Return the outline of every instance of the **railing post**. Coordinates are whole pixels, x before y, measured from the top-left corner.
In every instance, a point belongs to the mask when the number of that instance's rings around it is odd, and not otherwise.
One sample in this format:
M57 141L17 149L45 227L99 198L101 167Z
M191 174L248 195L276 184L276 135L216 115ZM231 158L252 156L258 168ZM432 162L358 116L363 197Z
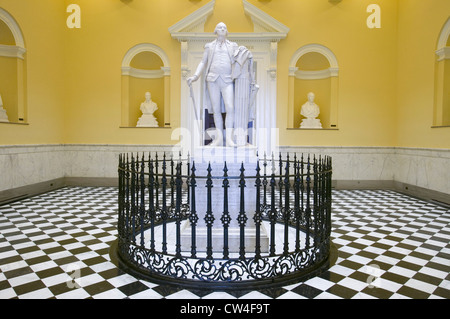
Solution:
M318 166L316 158L314 154L313 165L313 174L314 178L313 183L313 205L314 227L314 245L317 247L319 240L319 233L318 235L319 229L319 223L320 215L319 211L318 194Z
M118 235L119 237L123 237L124 225L124 211L125 213L124 206L124 169L123 154L119 154L118 176Z
M150 249L153 254L155 251L155 222L156 214L154 202L154 194L155 184L154 167L153 160L149 159L149 180L148 184L149 202L149 207L150 229ZM150 158L150 154L149 157Z
M213 184L211 172L211 167L210 163L208 164L207 173L208 171L206 184L207 190L207 209L206 214L204 219L207 227L207 248L206 246L207 254L207 259L213 259L212 254L213 250L212 243L212 226L214 222L215 219L212 210L212 193L211 195Z
M139 207L140 219L140 245L144 247L145 241L144 235L145 225L144 221L145 213L145 167L144 154L142 154L142 158L140 166L140 189L140 203Z
M296 155L295 154L294 165L294 174L295 182L294 180L295 205L294 212L295 216L296 238L295 250L297 253L300 249L300 217L301 219L300 212L300 164L298 160Z
M198 216L196 210L196 199L195 194L196 196L195 187L196 189L195 168L195 164L193 161L191 171L192 171L190 180L190 184L191 192L190 191L191 198L190 202L191 206L190 205L191 211L189 217L189 218L191 225L191 258L196 258L196 227L198 220Z
M245 188L246 186L244 172L245 171L243 163L241 164L240 173L240 178L239 182L240 192L240 209L238 217L238 222L240 226L240 239L239 258L241 259L245 259L245 226L248 218L247 217L245 213Z
M174 173L174 166L173 155L171 155L170 162L171 171L170 176L170 183L169 181L170 189L170 206L171 208L175 207L175 200L174 198L175 188Z
M136 177L136 173L134 157L132 154L131 159L131 188L130 193L131 191L131 224L132 222L131 229L131 240L135 245L136 227Z
M125 203L126 210L125 227L126 233L125 233L127 240L130 240L130 204L131 206L130 199L130 166L128 154L127 153L126 160L125 171L126 187L126 191L125 198L126 196Z
M269 218L270 222L270 246L269 250L270 256L275 256L275 226L277 218L277 213L275 201L275 188L276 186L274 161L273 154L272 155L272 171L270 183L271 191L271 206Z
M284 186L285 190L285 194L284 212L283 216L284 220L284 253L286 256L289 252L289 227L290 211L290 207L289 202L290 204L289 193L290 188L289 173L289 154L287 154L285 170Z
M264 168L263 173L264 177L262 182L263 186L263 206L264 208L267 207L267 184L268 184L266 171L267 165L266 153L264 151L264 159L263 166Z
M176 191L176 195L175 202L176 200L175 209L176 232L176 257L181 258L181 222L182 218L181 209L181 193L182 189L181 168L181 163L180 161L177 165L176 170L176 179L175 183Z
M167 168L166 163L166 155L164 152L163 156L162 171L162 181L161 179L162 187L162 209L161 213L163 233L162 236L163 236L162 241L162 251L165 255L167 252L167 223L168 215L166 199L167 178L166 169Z
M231 218L228 209L228 190L229 186L228 173L227 175L228 169L225 161L223 170L224 172L223 177L224 177L222 186L224 190L223 216L222 214L221 219L223 226L224 232L223 245L224 243L223 252L223 259L228 259L229 257L229 253L228 232L228 228L231 221Z
M308 155L307 165L306 186L306 207L305 211L306 227L305 225L306 231L306 248L308 249L310 246L310 218L311 214L310 199L311 184L310 167L310 156Z
M255 232L256 241L255 248L255 258L257 259L261 258L261 245L260 238L261 240L260 230L262 219L261 213L260 192L261 184L259 158L257 162L256 173L256 179L255 183L256 189L256 208L254 217L255 227L256 227Z

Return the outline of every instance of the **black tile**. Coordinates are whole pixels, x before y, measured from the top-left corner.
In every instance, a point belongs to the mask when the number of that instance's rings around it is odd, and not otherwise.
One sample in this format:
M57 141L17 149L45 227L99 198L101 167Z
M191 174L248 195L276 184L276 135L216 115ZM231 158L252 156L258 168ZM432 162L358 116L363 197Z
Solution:
M130 296L146 290L148 289L148 287L142 283L138 281L132 283L130 283L120 287L118 287L119 290L127 296Z
M408 297L414 299L427 299L430 295L429 293L422 291L406 286L402 286L397 292L397 293Z
M325 291L327 292L337 296L345 299L349 299L356 295L359 292L350 288L336 284L338 285L334 285Z
M323 292L322 290L316 288L303 283L297 287L291 290L291 291L296 293L307 298L313 299Z
M110 283L106 281L102 281L85 287L82 288L91 295L91 296L114 289L116 288Z
M13 288L17 295L23 295L34 291L39 290L46 287L42 281L38 280L36 281L29 282L18 286L13 287Z
M11 270L8 270L3 272L6 278L9 279L10 279L28 274L33 273L33 270L29 267L24 267L15 269Z
M371 288L369 287L367 287L360 291L368 295L375 297L379 299L389 299L393 294L393 292L380 288L375 287Z

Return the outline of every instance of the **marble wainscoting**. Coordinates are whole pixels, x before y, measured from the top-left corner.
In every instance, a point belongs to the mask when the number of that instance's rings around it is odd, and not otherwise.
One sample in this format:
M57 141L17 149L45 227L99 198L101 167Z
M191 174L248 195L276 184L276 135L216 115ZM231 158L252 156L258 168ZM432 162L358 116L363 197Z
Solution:
M46 190L55 189L62 186L64 183L63 179L65 175L65 151L63 145L58 144L56 145L8 145L0 146L0 202L15 199Z
M338 189L391 189L426 199L431 199L450 204L450 149L401 148L396 147L303 147L279 146L280 152L328 155L332 157L333 165L333 186Z
M0 202L49 190L66 185L95 186L117 186L117 166L120 153L148 154L157 152L161 157L164 152L178 156L177 145L118 145L96 144L62 144L58 145L8 145L0 146ZM392 189L427 199L433 199L450 204L450 149L401 148L397 147L307 147L279 146L280 152L285 153L328 155L333 159L333 184L336 189Z
M150 153L154 157L156 153L162 161L164 152L168 160L172 156L177 159L179 155L179 149L174 145L103 145L65 144L66 182L71 185L102 186L113 186L117 185L117 179L118 175L117 170L120 153L132 154L131 153L140 157L144 154L146 159Z
M450 149L428 149L406 148L396 148L394 179L398 189L402 189L406 191L417 191L426 193L429 191L442 193L443 199L437 199L450 204Z

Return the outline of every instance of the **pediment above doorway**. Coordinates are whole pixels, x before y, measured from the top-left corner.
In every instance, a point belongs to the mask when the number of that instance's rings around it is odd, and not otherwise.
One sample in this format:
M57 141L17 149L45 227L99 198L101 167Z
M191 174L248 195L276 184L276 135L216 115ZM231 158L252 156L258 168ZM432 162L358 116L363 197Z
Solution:
M265 12L245 0L242 0L245 14L249 16L253 22L254 32L230 32L228 37L233 40L243 40L259 38L259 39L267 41L278 41L285 38L289 32L289 28ZM213 14L216 0L213 0L208 3L176 23L169 28L169 31L172 37L180 41L186 41L196 39L208 40L216 38L212 32L204 32L204 26L207 18Z

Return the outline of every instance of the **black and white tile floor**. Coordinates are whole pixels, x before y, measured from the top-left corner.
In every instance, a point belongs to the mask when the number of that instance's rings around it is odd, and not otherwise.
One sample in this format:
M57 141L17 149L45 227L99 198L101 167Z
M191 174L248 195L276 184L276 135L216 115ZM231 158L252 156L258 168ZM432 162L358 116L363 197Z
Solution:
M450 299L450 209L391 191L373 190L333 191L333 242L338 249L338 258L335 264L323 274L300 283L276 289L245 292L211 292L187 290L158 285L137 279L117 268L111 260L109 254L110 244L116 239L117 193L116 188L106 187L68 187L16 202L0 206L0 299L21 298L44 299L48 298L95 299L151 298L162 299L292 299L310 298L376 299L403 298L422 299L429 298Z

